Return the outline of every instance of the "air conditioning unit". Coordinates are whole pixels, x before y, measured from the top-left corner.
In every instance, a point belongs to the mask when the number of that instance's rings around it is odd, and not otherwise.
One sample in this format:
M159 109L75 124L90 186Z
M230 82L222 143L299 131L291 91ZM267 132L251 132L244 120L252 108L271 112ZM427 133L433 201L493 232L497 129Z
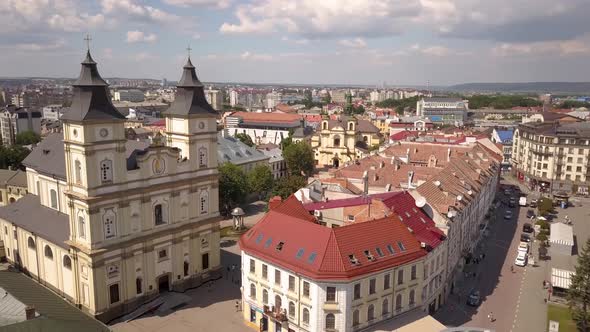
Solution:
M314 216L319 217L317 218L321 218L322 214L320 210L315 210L314 212Z

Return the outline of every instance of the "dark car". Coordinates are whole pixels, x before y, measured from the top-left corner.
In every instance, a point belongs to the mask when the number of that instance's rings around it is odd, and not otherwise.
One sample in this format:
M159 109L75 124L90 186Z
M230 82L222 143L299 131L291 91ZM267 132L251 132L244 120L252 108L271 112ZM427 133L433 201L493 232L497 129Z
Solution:
M525 233L521 233L520 237L520 241L523 242L531 242L531 238L529 234Z
M522 231L526 233L532 233L534 231L533 226L529 223L525 223L523 226Z
M481 304L481 299L480 292L475 290L471 290L468 296L467 300L467 304L474 307L479 306L480 302Z
M535 213L534 210L529 209L527 212L526 216L528 217L526 218L530 218L535 217Z
M538 203L538 200L537 199L533 199L532 201L531 199L529 206L533 208L536 208Z

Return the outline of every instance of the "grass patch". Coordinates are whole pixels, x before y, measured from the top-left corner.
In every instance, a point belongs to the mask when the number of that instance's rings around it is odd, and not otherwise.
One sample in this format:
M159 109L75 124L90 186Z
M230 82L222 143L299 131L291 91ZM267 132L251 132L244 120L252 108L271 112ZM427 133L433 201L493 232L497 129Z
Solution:
M233 236L232 231L233 226L228 226L220 229L220 234L221 238L231 236Z
M571 314L568 307L559 305L550 304L548 306L547 323L547 328L550 320L557 321L559 322L559 332L577 332L577 329L575 323L572 319Z

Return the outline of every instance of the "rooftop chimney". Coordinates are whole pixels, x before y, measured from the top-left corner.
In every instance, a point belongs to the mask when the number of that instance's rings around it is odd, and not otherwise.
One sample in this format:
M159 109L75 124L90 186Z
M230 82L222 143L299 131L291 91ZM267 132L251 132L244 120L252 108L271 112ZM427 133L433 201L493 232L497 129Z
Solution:
M26 306L25 310L26 320L30 320L35 318L36 314L35 307L33 306Z

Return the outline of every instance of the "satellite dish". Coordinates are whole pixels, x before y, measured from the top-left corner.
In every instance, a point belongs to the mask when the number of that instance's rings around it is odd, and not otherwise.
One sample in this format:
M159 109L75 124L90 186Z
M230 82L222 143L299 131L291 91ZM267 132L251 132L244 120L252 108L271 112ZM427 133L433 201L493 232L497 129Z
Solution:
M455 216L455 212L454 210L450 210L447 214L447 215L449 218L453 218Z
M457 198L458 201L460 201L464 198L460 195L458 195Z
M437 180L438 181L434 181L434 183L438 188L441 184L441 182Z
M418 197L420 198L416 199L415 204L417 207L421 208L425 206L426 204L426 199L423 197Z

